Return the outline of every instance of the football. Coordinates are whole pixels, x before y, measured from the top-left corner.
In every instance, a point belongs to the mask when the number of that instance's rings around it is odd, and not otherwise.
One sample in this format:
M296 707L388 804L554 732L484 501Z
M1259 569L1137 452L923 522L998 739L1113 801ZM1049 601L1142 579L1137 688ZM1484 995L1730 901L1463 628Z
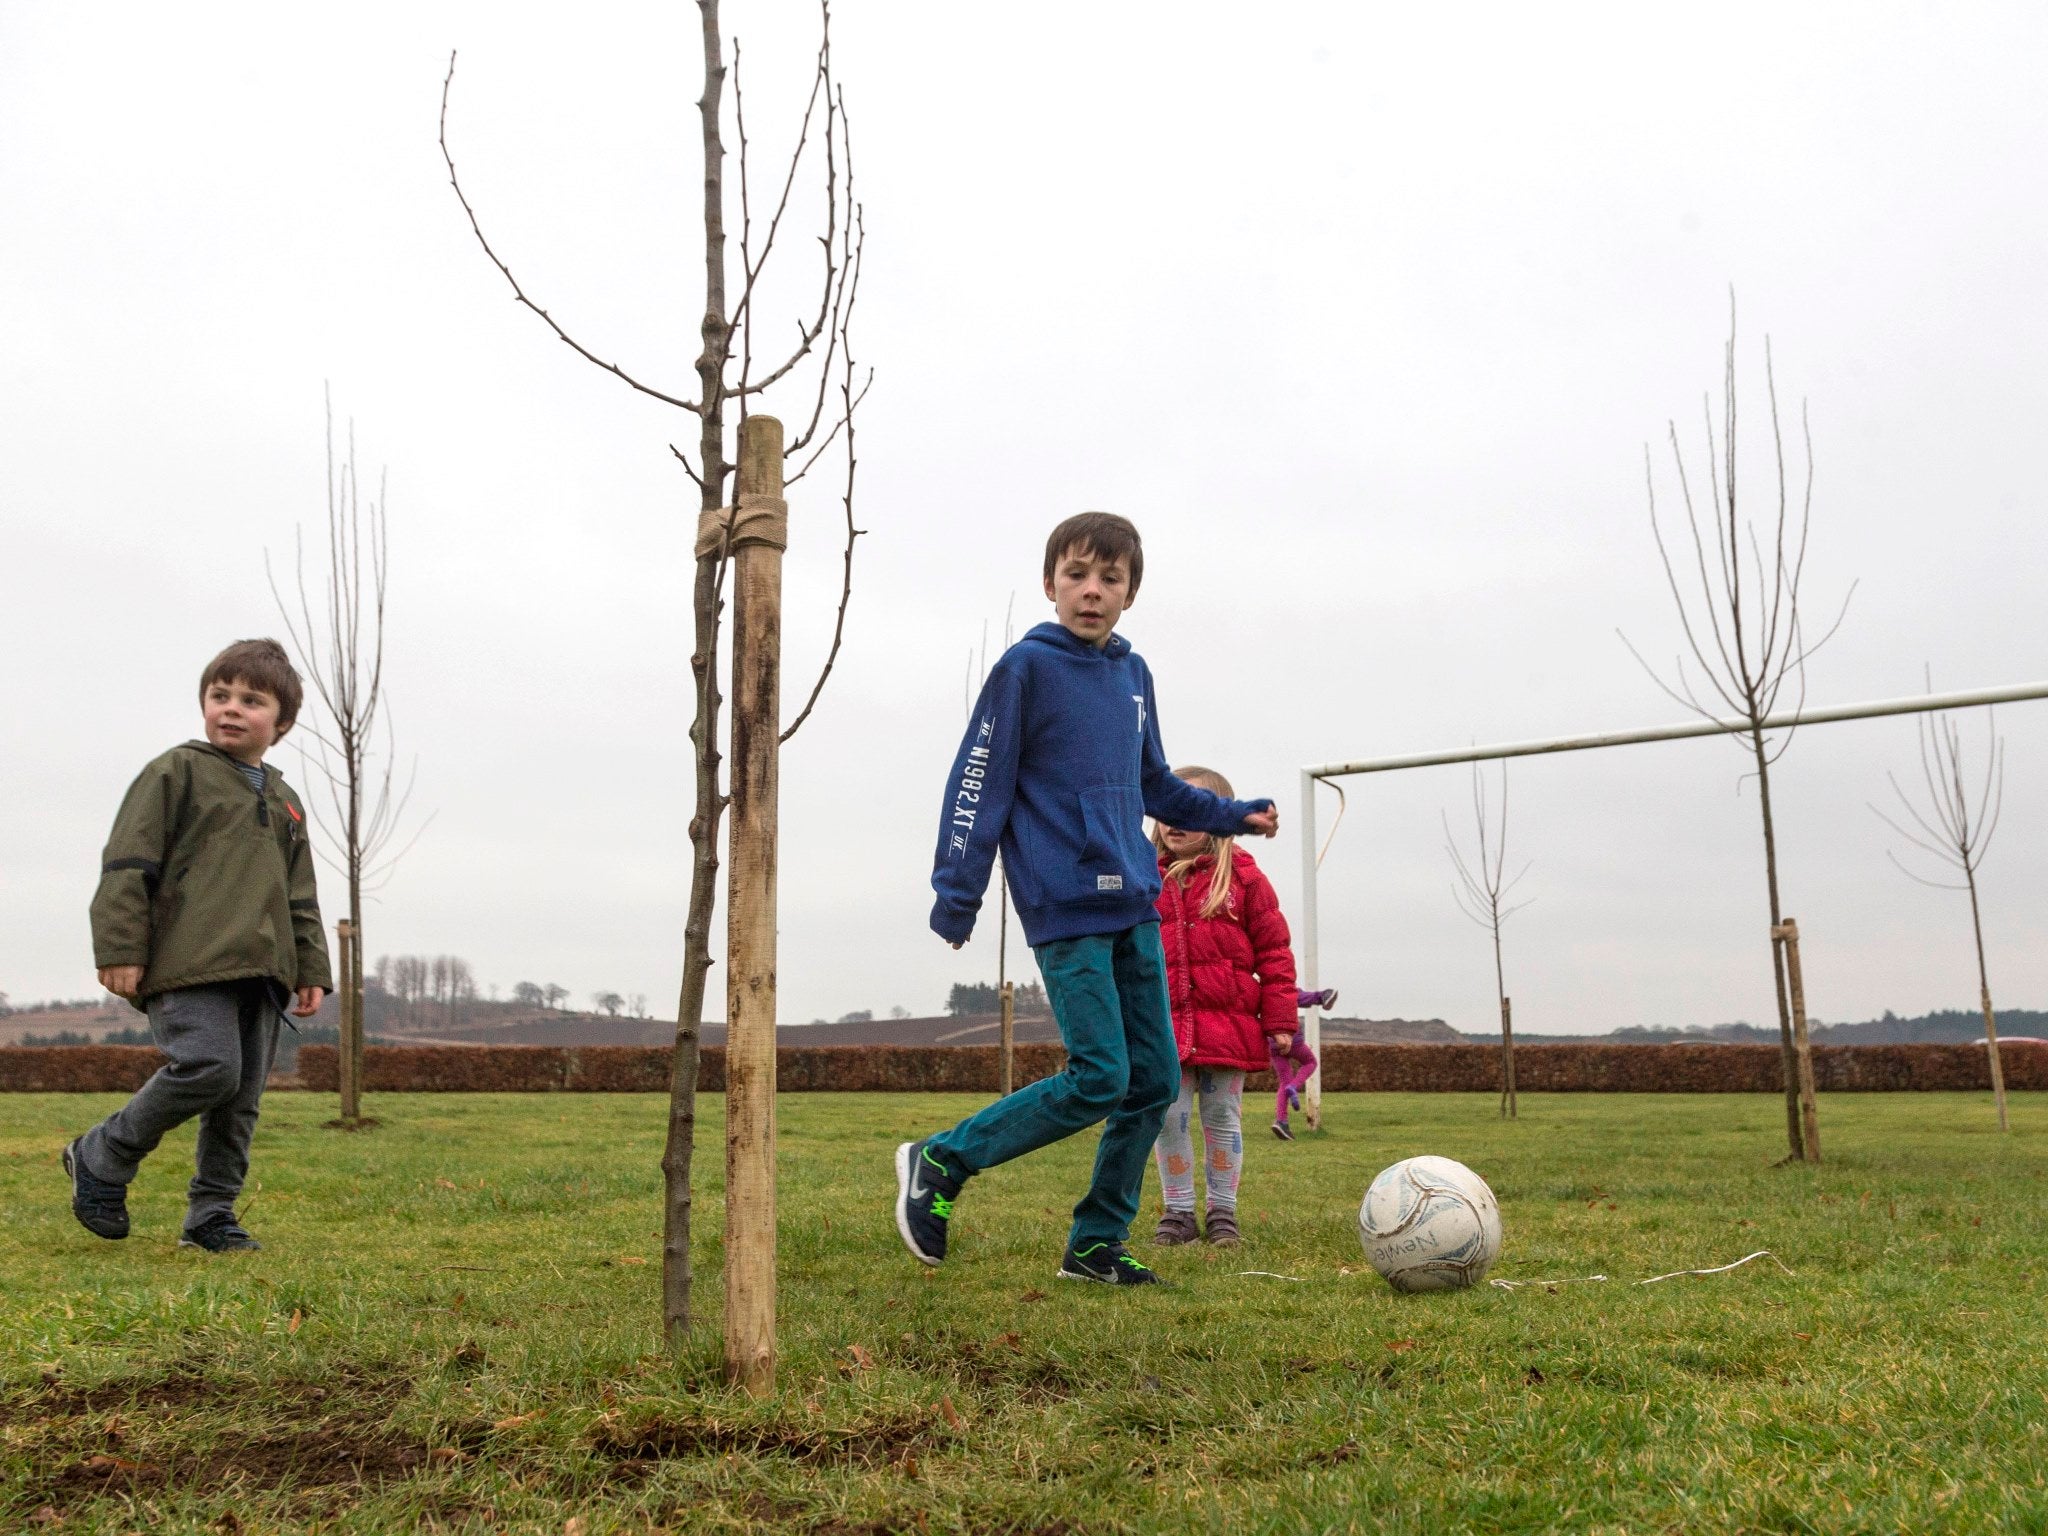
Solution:
M1467 1288L1479 1282L1498 1255L1503 1238L1498 1204L1486 1182L1464 1164L1439 1156L1417 1156L1393 1164L1375 1177L1366 1191L1358 1216L1359 1235L1368 1262L1398 1291L1406 1293Z

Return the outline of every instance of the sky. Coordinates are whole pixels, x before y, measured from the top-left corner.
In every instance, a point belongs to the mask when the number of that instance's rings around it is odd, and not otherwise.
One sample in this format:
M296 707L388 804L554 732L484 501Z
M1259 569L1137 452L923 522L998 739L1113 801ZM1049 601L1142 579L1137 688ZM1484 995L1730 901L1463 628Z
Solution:
M868 238L855 345L876 376L859 428L857 581L842 655L818 709L782 755L779 977L784 1022L943 1004L953 983L994 978L994 922L957 955L927 931L930 859L974 653L1051 615L1038 587L1044 535L1072 511L1114 509L1144 530L1147 574L1121 629L1153 666L1167 751L1279 802L1283 835L1253 848L1298 920L1302 765L1682 719L1616 634L1665 667L1683 642L1647 520L1645 451L1665 510L1676 496L1668 422L1697 477L1736 295L1743 503L1768 516L1774 491L1762 366L1768 336L1797 489L1803 403L1814 453L1809 612L1848 615L1808 670L1814 704L2048 679L2038 429L2048 407L2048 99L2038 86L2048 15L2032 4L1436 7L1184 4L842 4L833 16ZM112 811L143 762L198 730L197 672L224 642L282 628L265 573L325 520L325 391L369 481L385 476L390 545L387 688L418 837L365 914L368 953L454 952L504 994L523 979L674 1004L689 866L689 593L696 496L668 451L696 422L583 363L510 299L451 195L434 136L443 74L459 49L449 132L468 194L530 293L597 353L688 393L702 301L695 7L598 2L563 13L520 4L0 6L0 989L20 1000L93 991L87 908ZM1731 743L1707 739L1524 762L1510 769L1510 865L1529 864L1505 950L1518 1030L1572 1032L1772 1017L1758 798ZM1773 777L1785 910L1801 922L1810 1012L1837 1021L1975 1003L1967 900L1912 883L1886 857L1903 846L1866 807L1918 776L1913 722L1816 726L1796 736ZM1442 818L1466 829L1466 769L1357 778L1321 873L1321 974L1350 1012L1493 1025L1489 942L1454 906ZM2006 812L1981 874L1991 984L2002 1005L2048 1008L2048 702L2002 707ZM726 0L762 166L787 151L819 24L811 6ZM795 707L828 645L841 562L837 487L792 493L783 692ZM805 291L795 277L762 297L792 328ZM289 743L272 759L320 805Z

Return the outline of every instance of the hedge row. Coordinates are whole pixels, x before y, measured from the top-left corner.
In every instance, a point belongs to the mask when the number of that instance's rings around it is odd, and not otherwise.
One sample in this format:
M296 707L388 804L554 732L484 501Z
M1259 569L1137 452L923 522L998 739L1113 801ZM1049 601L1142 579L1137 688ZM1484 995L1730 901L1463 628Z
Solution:
M131 1092L142 1085L165 1061L160 1053L150 1045L118 1045L114 1046L0 1046L0 1091L31 1092Z
M661 1092L668 1088L670 1052L664 1047L611 1046L371 1047L367 1051L366 1091ZM1527 1046L1517 1050L1517 1089L1533 1092L1780 1092L1780 1051L1771 1045L1580 1045ZM998 1084L998 1047L784 1046L778 1050L778 1084L782 1091L939 1091L993 1093ZM1477 1045L1388 1045L1333 1042L1323 1051L1324 1087L1331 1091L1499 1091L1500 1059L1497 1047ZM1816 1085L1827 1092L1989 1089L1987 1054L1981 1045L1815 1046ZM133 1091L163 1062L150 1046L0 1047L0 1091ZM2009 1089L2048 1089L2048 1043L2007 1043L2000 1052ZM338 1083L335 1047L307 1045L299 1053L300 1081L311 1091L334 1092ZM1049 1076L1064 1067L1064 1050L1049 1043L1015 1047L1018 1084ZM725 1048L707 1045L700 1053L699 1089L724 1091ZM1248 1081L1249 1089L1271 1091L1272 1075L1259 1072Z
M497 1047L368 1047L365 1091L509 1091L666 1092L669 1086L670 1051L662 1047L624 1046L563 1047L505 1046ZM821 1046L778 1048L777 1077L779 1091L910 1091L993 1092L998 1084L998 1047L933 1048ZM338 1087L338 1060L334 1047L310 1046L301 1050L298 1070L305 1088L332 1093ZM1064 1051L1055 1044L1016 1045L1016 1080L1021 1084L1054 1074L1064 1067ZM698 1085L701 1092L725 1091L725 1047L700 1047Z
M1534 1092L1783 1092L1782 1053L1777 1045L1689 1044L1657 1045L1545 1045L1516 1049L1517 1090ZM1502 1084L1499 1047L1478 1045L1390 1046L1334 1043L1323 1053L1324 1087L1330 1091L1499 1091ZM1988 1051L1973 1045L1909 1044L1876 1046L1814 1046L1812 1051L1816 1088L1823 1092L1989 1090ZM2007 1089L2048 1089L2048 1044L2010 1043L2001 1046L2001 1060Z
M662 1047L369 1047L366 1088L371 1091L663 1091L668 1087L669 1052ZM1782 1092L1781 1052L1773 1045L1577 1045L1528 1046L1517 1051L1517 1090L1536 1092ZM999 1048L989 1045L938 1048L835 1046L778 1048L778 1087L783 1091L938 1091L994 1093L999 1083ZM1476 1045L1391 1045L1333 1042L1322 1053L1327 1091L1500 1091L1500 1054L1496 1047ZM1816 1086L1831 1092L1989 1089L1987 1053L1976 1045L1815 1046ZM2048 1089L2048 1045L2017 1043L2002 1046L2001 1057L2009 1089ZM1065 1051L1054 1043L1015 1046L1015 1077L1019 1086L1053 1074L1065 1067ZM334 1091L337 1065L333 1047L310 1046L301 1050L300 1073L307 1088ZM699 1091L723 1092L725 1048L709 1045L700 1051ZM1247 1089L1272 1092L1271 1073L1252 1074Z

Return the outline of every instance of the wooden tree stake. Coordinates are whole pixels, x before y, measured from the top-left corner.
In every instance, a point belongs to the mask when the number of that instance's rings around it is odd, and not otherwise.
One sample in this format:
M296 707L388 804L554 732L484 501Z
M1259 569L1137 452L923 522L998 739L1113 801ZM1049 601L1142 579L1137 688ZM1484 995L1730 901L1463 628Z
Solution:
M1797 921L1789 917L1771 931L1772 938L1783 944L1797 1065L1797 1082L1804 1160L1813 1163L1821 1161L1817 1125L1817 1111L1799 945Z
M336 922L339 981L338 1075L340 1098L340 1118L348 1124L357 1121L360 1112L361 1036L353 1027L359 993L354 952L354 928L348 919Z
M1503 996L1501 1000L1502 1037L1503 1045L1503 1090L1501 1104L1501 1115L1511 1119L1518 1118L1511 1013L1511 999Z
M773 1391L776 1363L776 999L777 825L781 585L787 509L782 501L783 427L775 417L750 416L741 423L731 541L734 631L728 898L726 1199L724 1364L727 1380L759 1398Z
M1000 1049L999 1097L1007 1097L1014 1089L1014 983L1005 979L1001 986L999 1039Z

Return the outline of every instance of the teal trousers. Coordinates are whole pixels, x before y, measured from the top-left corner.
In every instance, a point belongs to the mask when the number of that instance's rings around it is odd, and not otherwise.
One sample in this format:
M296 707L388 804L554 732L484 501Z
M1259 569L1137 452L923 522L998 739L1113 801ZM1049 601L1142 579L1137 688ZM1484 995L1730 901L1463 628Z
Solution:
M1137 1212L1148 1158L1179 1088L1180 1065L1172 1028L1159 926L1156 921L1112 934L1050 942L1034 951L1069 1060L1063 1072L1013 1092L932 1139L930 1149L964 1178L1103 1123L1090 1187L1074 1211L1071 1241L1076 1247L1126 1239Z

